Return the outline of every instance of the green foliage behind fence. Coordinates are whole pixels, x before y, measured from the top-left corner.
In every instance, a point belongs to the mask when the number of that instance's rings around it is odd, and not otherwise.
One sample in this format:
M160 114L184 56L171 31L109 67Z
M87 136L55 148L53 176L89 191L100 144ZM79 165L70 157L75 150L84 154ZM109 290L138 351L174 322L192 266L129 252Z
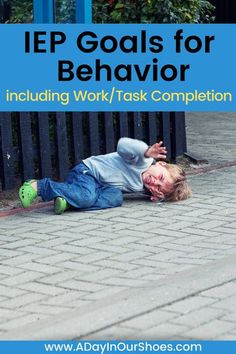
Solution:
M93 0L93 22L98 23L206 23L214 21L213 14L214 7L208 1L204 0ZM33 0L7 0L11 7L11 17L9 21L11 23L29 23L33 21ZM75 10L75 0L58 0L56 3L56 8L57 22L67 23L74 22Z

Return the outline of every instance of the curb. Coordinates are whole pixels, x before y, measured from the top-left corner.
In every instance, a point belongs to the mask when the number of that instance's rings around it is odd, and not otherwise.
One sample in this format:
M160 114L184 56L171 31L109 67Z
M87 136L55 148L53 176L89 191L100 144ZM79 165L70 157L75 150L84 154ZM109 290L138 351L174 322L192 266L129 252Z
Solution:
M187 171L187 176L197 175L200 174L205 173L212 172L224 169L231 167L235 167L236 165L236 161L231 161L233 162L227 162L225 163L208 166L200 167L198 169L198 167L191 171Z
M6 217L20 213L26 213L30 212L34 210L45 208L50 206L54 203L52 202L40 202L40 203L33 205L26 209L22 208L16 208L4 211L0 211L0 218L2 217Z

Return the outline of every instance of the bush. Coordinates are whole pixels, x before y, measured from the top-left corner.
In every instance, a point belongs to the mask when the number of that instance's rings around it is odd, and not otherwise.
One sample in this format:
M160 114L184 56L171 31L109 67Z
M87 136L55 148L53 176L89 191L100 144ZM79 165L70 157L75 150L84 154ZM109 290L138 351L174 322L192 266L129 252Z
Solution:
M212 22L214 18L212 16L214 8L208 1L202 0L128 0L124 1L120 0L98 0L94 2L94 22L103 23L103 22L118 23L205 23Z
M33 20L33 1L31 0L22 0L24 1L18 0L6 0L5 2L10 8L11 9L10 14L10 19L6 22L11 23L31 23Z
M96 23L206 23L213 22L213 12L214 8L209 1L203 0L93 0L93 21ZM8 0L6 1L11 7L11 17L9 22L14 23L28 23L33 21L33 0ZM56 10L57 16L57 21L64 23L74 22L75 11L75 0L57 0L57 6Z
M74 23L75 21L75 0L57 0L56 3L56 14L57 22L64 23Z

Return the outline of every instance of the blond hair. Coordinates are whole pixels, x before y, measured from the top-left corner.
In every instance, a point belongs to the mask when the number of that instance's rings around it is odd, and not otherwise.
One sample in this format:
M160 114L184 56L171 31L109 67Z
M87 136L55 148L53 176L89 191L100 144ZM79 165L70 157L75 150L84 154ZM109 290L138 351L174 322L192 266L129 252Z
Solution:
M169 184L168 189L165 194L165 200L172 201L179 201L184 200L188 198L192 195L192 191L187 182L186 177L185 171L178 165L172 164L166 164L165 166L168 171L169 171L171 178L173 181L173 183Z

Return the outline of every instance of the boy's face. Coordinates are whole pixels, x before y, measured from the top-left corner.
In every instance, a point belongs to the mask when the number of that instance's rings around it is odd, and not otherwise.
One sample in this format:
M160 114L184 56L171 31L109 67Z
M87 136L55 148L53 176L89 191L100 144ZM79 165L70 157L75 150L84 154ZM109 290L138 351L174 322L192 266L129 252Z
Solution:
M144 186L151 192L153 197L150 199L155 200L162 198L164 198L166 192L170 187L170 186L173 182L169 171L167 170L165 162L158 162L154 165L152 165L142 174L142 178Z

